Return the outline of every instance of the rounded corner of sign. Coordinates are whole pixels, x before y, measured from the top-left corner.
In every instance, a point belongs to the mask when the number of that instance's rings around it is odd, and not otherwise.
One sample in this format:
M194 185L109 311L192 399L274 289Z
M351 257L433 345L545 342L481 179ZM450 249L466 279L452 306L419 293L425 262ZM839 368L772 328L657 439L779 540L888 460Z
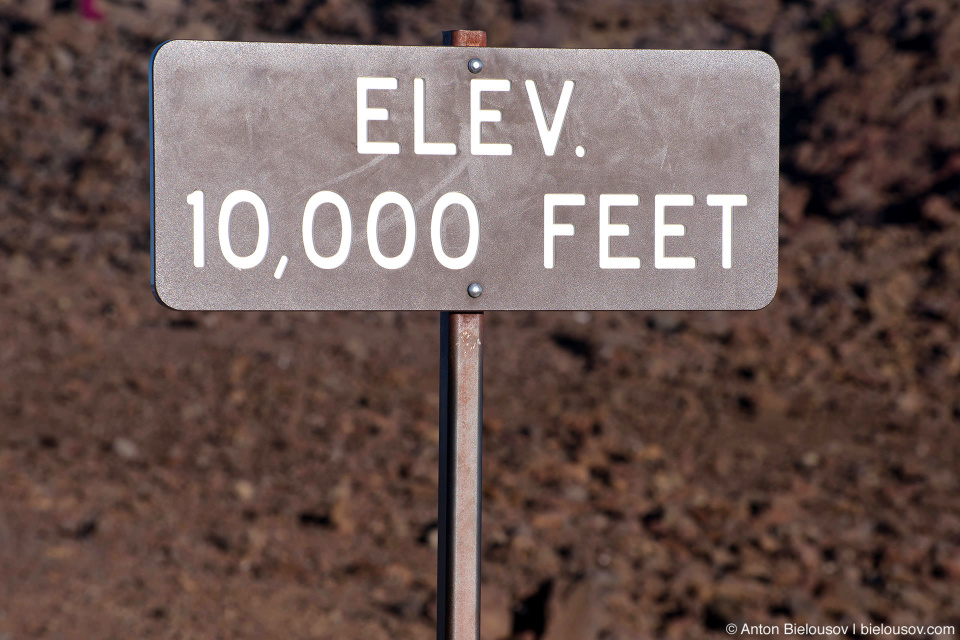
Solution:
M777 61L767 52L760 50L755 50L752 52L756 57L758 62L757 65L760 70L770 74L779 84L781 77L781 72Z
M161 285L159 287L155 279L151 284L151 290L156 301L165 308L173 310L186 310L178 307L174 301L164 298Z
M172 50L176 48L177 45L183 43L183 40L175 40L171 39L160 43L154 50L151 56L150 63L150 69L151 73L156 73L158 67L162 68L162 65L166 57L174 53Z
M767 289L761 292L756 304L750 307L748 310L757 311L764 309L771 304L775 297L778 289L778 279L775 275Z

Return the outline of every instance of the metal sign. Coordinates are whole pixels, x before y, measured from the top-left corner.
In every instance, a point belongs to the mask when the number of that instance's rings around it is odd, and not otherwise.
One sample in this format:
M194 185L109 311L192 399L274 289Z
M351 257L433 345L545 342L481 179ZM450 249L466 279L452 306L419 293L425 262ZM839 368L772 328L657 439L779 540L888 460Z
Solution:
M272 310L756 309L767 305L777 289L780 70L768 55L752 51L571 50L360 46L171 41L158 49L152 62L153 288L160 302L177 309Z

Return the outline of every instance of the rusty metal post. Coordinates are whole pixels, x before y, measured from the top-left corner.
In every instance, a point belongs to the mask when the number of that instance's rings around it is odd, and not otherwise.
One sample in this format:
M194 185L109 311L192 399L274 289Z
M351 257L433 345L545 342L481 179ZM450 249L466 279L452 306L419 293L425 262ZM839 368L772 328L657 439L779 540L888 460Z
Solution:
M482 313L443 313L441 319L440 491L438 565L438 639L443 640L477 640L479 636L481 475L482 367Z
M440 459L439 482L437 633L438 640L479 640L481 481L482 374L483 313L442 312L441 317L440 401ZM444 31L443 41L446 46L486 46L485 31Z
M487 35L485 31L471 30L455 30L443 32L443 46L468 47L486 47Z

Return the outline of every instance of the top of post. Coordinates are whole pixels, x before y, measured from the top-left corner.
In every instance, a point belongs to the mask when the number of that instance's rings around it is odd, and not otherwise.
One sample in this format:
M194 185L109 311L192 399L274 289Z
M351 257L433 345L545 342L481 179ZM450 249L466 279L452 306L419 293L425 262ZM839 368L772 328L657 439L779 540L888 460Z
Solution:
M486 47L487 41L487 35L485 31L475 30L454 30L443 32L443 46L468 47Z

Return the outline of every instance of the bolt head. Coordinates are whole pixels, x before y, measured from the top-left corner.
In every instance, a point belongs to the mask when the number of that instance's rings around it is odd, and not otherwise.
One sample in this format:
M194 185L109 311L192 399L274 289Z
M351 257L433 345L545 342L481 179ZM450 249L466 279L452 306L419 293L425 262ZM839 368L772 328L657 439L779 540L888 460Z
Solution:
M479 73L483 69L483 65L482 61L478 58L473 58L468 61L467 65L470 72L475 74Z
M478 283L474 282L469 285L467 289L468 295L473 298L478 298L482 293L482 286Z

